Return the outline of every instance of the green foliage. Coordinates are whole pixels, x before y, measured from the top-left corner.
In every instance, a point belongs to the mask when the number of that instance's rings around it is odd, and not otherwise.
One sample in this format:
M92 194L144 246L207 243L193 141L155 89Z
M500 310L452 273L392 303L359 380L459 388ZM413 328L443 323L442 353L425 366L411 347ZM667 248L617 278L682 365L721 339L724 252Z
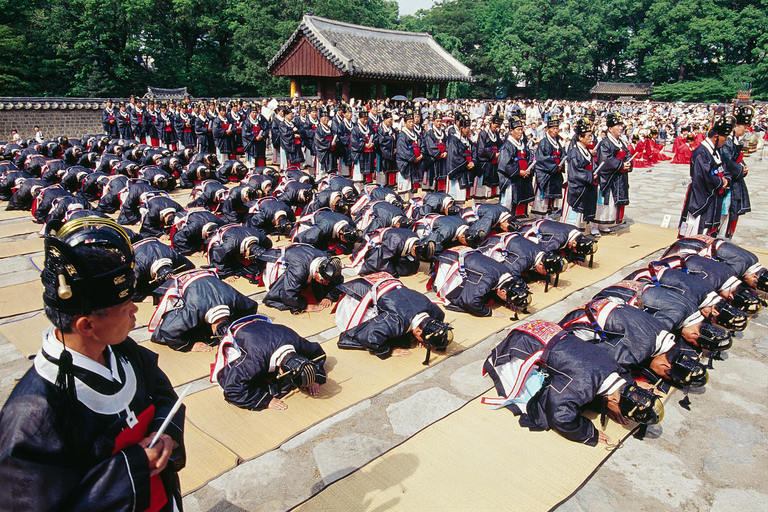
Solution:
M431 33L437 42L473 70L473 84L451 84L447 91L450 97L493 97L497 89L538 97L586 98L595 81L653 81L656 99L718 101L729 100L744 82L752 82L756 98L768 97L768 0L562 0L553 3L534 0L440 0L430 9L399 18L396 0L121 0L0 0L4 18L0 22L0 94L107 96L142 92L146 86L173 87L185 85L197 96L275 95L287 93L288 80L266 74L266 66L306 12L351 23Z

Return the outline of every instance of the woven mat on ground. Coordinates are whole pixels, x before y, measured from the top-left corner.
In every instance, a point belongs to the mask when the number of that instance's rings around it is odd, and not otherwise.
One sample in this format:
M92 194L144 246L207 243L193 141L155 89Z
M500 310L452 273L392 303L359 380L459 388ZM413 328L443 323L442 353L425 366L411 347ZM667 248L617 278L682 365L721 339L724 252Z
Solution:
M17 235L34 233L41 229L41 225L33 223L28 213L27 218L17 221L0 223L0 238L12 237Z
M604 445L591 447L570 441L553 432L534 432L519 426L517 418L507 409L494 410L475 399L462 408L421 431L406 441L344 478L332 484L297 508L306 511L419 510L509 510L542 511L550 510L577 490L611 454ZM610 420L605 431L614 442L629 435L631 430Z
M343 351L337 348L335 342L327 342L323 346L329 356L326 366L329 376L328 382L322 386L319 397L313 398L303 393L293 392L284 399L290 405L285 411L266 410L258 412L247 411L226 403L219 387L212 388L190 395L185 401L187 408L187 417L203 431L229 448L244 459L249 459L275 448L290 438L329 416L379 392L422 370L423 351L409 357L390 358L383 361L362 351ZM247 432L259 432L258 436L243 435ZM433 364L445 356L433 357Z
M184 438L186 451L186 466L179 474L182 493L188 493L204 485L211 479L211 475L217 475L234 468L237 464L237 456L224 446L203 433L187 420L185 424Z
M43 291L42 283L36 279L36 280L0 288L0 318L8 317L35 311L42 309L43 305L42 295Z
M212 436L244 459L250 459L274 448L318 422L364 399L375 395L423 370L421 363L424 353L418 348L411 357L393 358L383 361L366 353L338 350L334 339L322 345L329 356L328 369L329 383L322 387L320 398L313 399L301 393L294 393L285 398L289 406L287 411L248 412L227 404L218 388L213 388L193 394L186 400L188 417L203 431ZM575 267L561 277L561 287L546 294L537 289L535 309L540 309L561 300L566 295L611 275L619 269L660 249L674 240L674 230L665 230L642 225L635 225L616 236L603 238L595 268ZM511 325L509 318L476 318L466 314L448 312L447 318L454 322L455 338L446 355L433 355L432 365L449 355L470 347L489 335ZM286 314L285 324L295 329L303 315L295 316ZM244 436L242 432L260 432L260 437ZM274 310L265 307L260 311L271 316ZM313 317L325 318L325 312L312 314Z
M5 210L3 205L3 209L0 213L0 220L8 220L19 219L30 218L31 216L30 212L19 210Z
M0 242L0 258L5 258L19 255L23 255L43 251L44 249L44 241L42 237L32 238L12 241Z

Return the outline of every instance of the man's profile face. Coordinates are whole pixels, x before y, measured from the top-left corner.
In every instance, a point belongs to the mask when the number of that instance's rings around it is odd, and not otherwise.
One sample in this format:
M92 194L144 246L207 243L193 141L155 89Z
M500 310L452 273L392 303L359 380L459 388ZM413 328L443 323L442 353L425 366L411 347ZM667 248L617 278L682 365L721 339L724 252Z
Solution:
M94 337L104 344L111 345L116 345L124 341L130 332L136 325L136 319L135 314L139 309L130 299L118 305L106 309L107 314L103 316L92 315L86 315L93 329Z

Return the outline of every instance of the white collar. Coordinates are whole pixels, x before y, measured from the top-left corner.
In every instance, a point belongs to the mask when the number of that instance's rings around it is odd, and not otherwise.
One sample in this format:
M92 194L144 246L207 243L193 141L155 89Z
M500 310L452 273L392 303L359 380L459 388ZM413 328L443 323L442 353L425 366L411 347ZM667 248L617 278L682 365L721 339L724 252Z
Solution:
M550 133L546 132L546 137L549 142L554 148L558 149L560 145L559 146L559 142L555 141L549 134Z
M591 161L591 154L590 154L588 149L579 141L577 141L577 147L582 155L583 156L589 161L590 159Z
M110 346L106 346L107 353L106 357L109 362L109 368L78 352L68 347L66 348L71 354L74 365L99 375L109 381L121 382L117 369L117 364L115 355ZM43 334L42 350L37 355L43 359L42 351L54 358L59 359L65 346L55 337L55 328L51 325Z
M85 370L103 377L111 382L119 382L117 375L118 364L122 367L125 375L125 383L113 394L104 394L93 389L75 375L74 380L75 390L78 401L95 413L103 415L126 414L129 425L134 414L130 409L130 405L136 395L137 387L137 377L131 364L116 357L108 346L111 370L86 357L68 348L72 356L73 364ZM56 339L53 325L43 333L43 346L35 358L34 367L39 376L54 385L59 372L59 366L46 358L43 352L53 358L59 358L64 346Z
M621 148L621 142L614 138L610 132L608 132L607 135L608 140L617 147L620 148Z
M417 135L409 130L404 126L402 127L401 133L405 134L407 137L414 141L416 141L418 137L417 136Z
M509 134L508 139L518 150L524 149L524 145L522 141L523 140L518 140L513 137Z

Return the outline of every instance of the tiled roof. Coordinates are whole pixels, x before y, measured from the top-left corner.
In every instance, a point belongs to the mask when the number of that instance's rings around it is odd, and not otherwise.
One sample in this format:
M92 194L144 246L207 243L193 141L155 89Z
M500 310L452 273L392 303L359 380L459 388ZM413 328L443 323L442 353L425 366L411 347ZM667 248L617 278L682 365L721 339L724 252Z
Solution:
M638 83L630 83L602 82L598 81L596 85L591 88L590 93L593 94L618 95L634 96L641 95L650 95L652 82Z
M267 70L271 72L275 66L298 39L303 35L328 59L343 73L355 77L381 79L414 80L429 82L452 81L472 81L471 70L436 43L428 33L416 33L381 29L349 24L320 17L305 15L300 25L268 64Z

